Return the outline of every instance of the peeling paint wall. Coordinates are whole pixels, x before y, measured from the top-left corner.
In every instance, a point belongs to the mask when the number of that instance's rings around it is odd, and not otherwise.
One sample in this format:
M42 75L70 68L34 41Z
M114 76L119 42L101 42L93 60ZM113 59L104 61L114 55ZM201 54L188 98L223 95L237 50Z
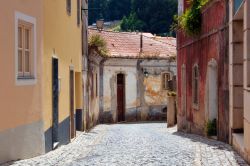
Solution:
M92 54L93 55L89 57L88 64L89 64L88 69L87 87L88 95L88 99L87 104L88 110L85 115L87 120L86 124L86 128L87 130L93 127L99 123L100 105L100 64L102 60L102 57Z
M103 91L102 104L100 107L102 108L101 117L102 122L107 123L112 123L117 122L117 74L121 73L125 75L125 121L154 120L162 120L166 118L166 114L167 100L167 90L162 90L162 73L167 72L171 74L171 76L176 75L176 62L170 62L167 60L145 60L129 59L109 58L103 65L103 85L102 89ZM147 77L143 74L146 72L149 73Z
M189 37L180 31L177 34L177 48L178 56L177 54L178 68L178 107L178 129L180 130L198 134L205 135L206 125L206 107L207 103L206 98L208 95L209 90L207 90L209 77L208 76L209 62L214 61L218 64L217 79L217 84L218 88L215 92L219 97L217 103L218 114L217 121L218 139L225 142L228 142L229 122L229 97L228 74L228 51L227 47L228 43L227 10L227 1L220 1L212 0L203 8L202 15L202 27L201 34L198 38ZM198 79L199 81L199 88L198 97L199 101L197 106L194 106L193 101L193 89L192 91L193 84L192 80L193 76L192 72L195 65L197 65L199 69ZM184 0L184 4L189 1L188 0ZM214 20L210 18L214 16ZM186 6L183 7L187 10Z

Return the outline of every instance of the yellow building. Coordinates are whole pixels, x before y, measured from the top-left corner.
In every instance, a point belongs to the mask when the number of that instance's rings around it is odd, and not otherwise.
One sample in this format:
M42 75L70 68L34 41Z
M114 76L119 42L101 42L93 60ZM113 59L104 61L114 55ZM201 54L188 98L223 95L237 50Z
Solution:
M13 0L9 1L5 0L0 0L0 69L2 72L0 80L0 152L0 163L12 160L27 158L35 156L44 153L44 140L42 114L42 70L42 59L43 51L41 46L43 41L42 31L43 31L43 0Z
M8 161L29 158L45 153L55 148L56 146L70 142L75 137L76 123L75 114L77 113L82 116L83 99L82 94L82 41L81 36L82 32L81 13L81 0L22 0L0 1L0 68L4 73L1 78L0 85L0 153L0 163ZM82 120L78 125L79 128L83 128L82 124Z
M82 27L81 22L81 0L44 0L44 52L42 60L43 64L43 70L42 74L43 80L42 92L43 104L44 129L45 135L45 144L46 152L51 150L58 145L69 143L71 139L75 137L76 122L75 118L76 110L80 112L82 111L82 73L82 48L81 31Z

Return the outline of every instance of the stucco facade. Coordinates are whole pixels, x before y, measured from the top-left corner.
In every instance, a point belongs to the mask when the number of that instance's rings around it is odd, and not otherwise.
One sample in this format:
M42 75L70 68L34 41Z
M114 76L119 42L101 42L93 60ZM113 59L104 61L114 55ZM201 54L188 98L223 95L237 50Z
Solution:
M229 20L229 65L230 63L229 70L230 100L230 130L229 128L230 136L230 142L237 151L250 163L250 112L249 101L250 97L249 88L250 79L249 74L250 70L249 66L250 44L250 2L247 0L235 0L229 2L229 11L230 15Z
M89 29L89 38L98 36L106 42L107 46L107 55L101 55L97 48L94 46L89 47L89 66L88 70L89 76L89 83L88 87L89 93L89 111L87 116L89 124L95 124L96 122L105 123L113 123L125 121L129 122L140 121L166 120L168 104L168 92L171 90L166 87L175 83L168 83L169 81L176 80L176 53L175 38L156 37L145 33L122 33L106 31L98 31L94 29Z
M206 124L210 121L216 120L217 132L217 138L222 141L228 142L229 138L229 97L228 74L228 26L227 28L228 17L227 8L228 4L226 0L216 1L218 0L211 0L202 9L202 22L201 33L199 36L191 37L179 30L177 34L177 54L178 70L177 75L178 89L177 87L178 95L178 130L204 135L206 135ZM179 15L189 7L187 0L182 1L179 5Z
M43 0L32 1L34 0L12 0L10 1L0 1L0 22L1 26L0 31L0 68L5 74L1 78L0 85L1 97L0 106L0 163L12 160L28 158L45 153L44 142L42 114L43 107L42 102L42 60L43 50L41 46L43 43L43 38L42 34L43 30ZM17 72L18 70L18 32L19 22L24 22L29 24L32 34L31 38L33 50L29 53L35 58L30 62L33 68L33 76L28 79L24 79L18 76Z
M167 104L168 106L167 94L169 91L162 88L163 77L163 73L169 73L171 78L176 75L176 62L166 59L133 59L115 58L111 58L106 60L103 64L103 84L101 88L103 96L101 101L102 105L100 105L102 111L101 113L101 121L105 123L114 123L119 121L118 116L119 113L117 109L119 100L118 99L117 83L118 79L118 74L124 74L124 87L125 91L124 96L124 105L125 109L124 116L124 120L129 122L134 121L166 120Z
M81 1L72 0L70 4L66 4L67 1L57 0L44 0L43 10L44 12L44 52L42 61L44 66L42 74L43 80L42 92L43 106L44 129L45 135L46 151L50 151L58 145L69 143L71 139L75 136L75 130L76 126L75 113L76 110L81 111L83 107L82 84L82 40L81 35L82 25L77 20L78 16L77 15L80 10L81 12Z

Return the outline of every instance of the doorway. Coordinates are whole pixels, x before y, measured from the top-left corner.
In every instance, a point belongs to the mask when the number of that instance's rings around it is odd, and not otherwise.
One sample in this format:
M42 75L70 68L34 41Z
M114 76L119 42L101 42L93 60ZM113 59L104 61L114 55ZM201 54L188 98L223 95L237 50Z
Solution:
M118 118L118 122L125 121L125 75L123 74L118 74L117 77L117 110Z
M76 133L75 126L75 116L74 105L75 101L74 94L74 70L70 70L70 137L71 139L75 137Z
M58 134L59 121L58 116L58 110L59 92L59 87L58 70L58 60L57 58L53 58L52 61L52 108L53 106L52 111L52 145L53 149L56 148L57 145L59 141Z
M215 60L214 59L210 61L208 65L207 82L207 109L208 119L212 121L213 120L215 119L218 120L218 79L217 64Z

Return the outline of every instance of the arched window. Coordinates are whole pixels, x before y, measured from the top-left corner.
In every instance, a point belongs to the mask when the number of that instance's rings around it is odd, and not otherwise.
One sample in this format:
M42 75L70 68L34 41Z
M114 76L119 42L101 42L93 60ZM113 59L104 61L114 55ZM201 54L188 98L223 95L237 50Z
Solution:
M193 102L193 106L198 107L199 101L199 68L197 64L193 66L192 73L192 94Z

